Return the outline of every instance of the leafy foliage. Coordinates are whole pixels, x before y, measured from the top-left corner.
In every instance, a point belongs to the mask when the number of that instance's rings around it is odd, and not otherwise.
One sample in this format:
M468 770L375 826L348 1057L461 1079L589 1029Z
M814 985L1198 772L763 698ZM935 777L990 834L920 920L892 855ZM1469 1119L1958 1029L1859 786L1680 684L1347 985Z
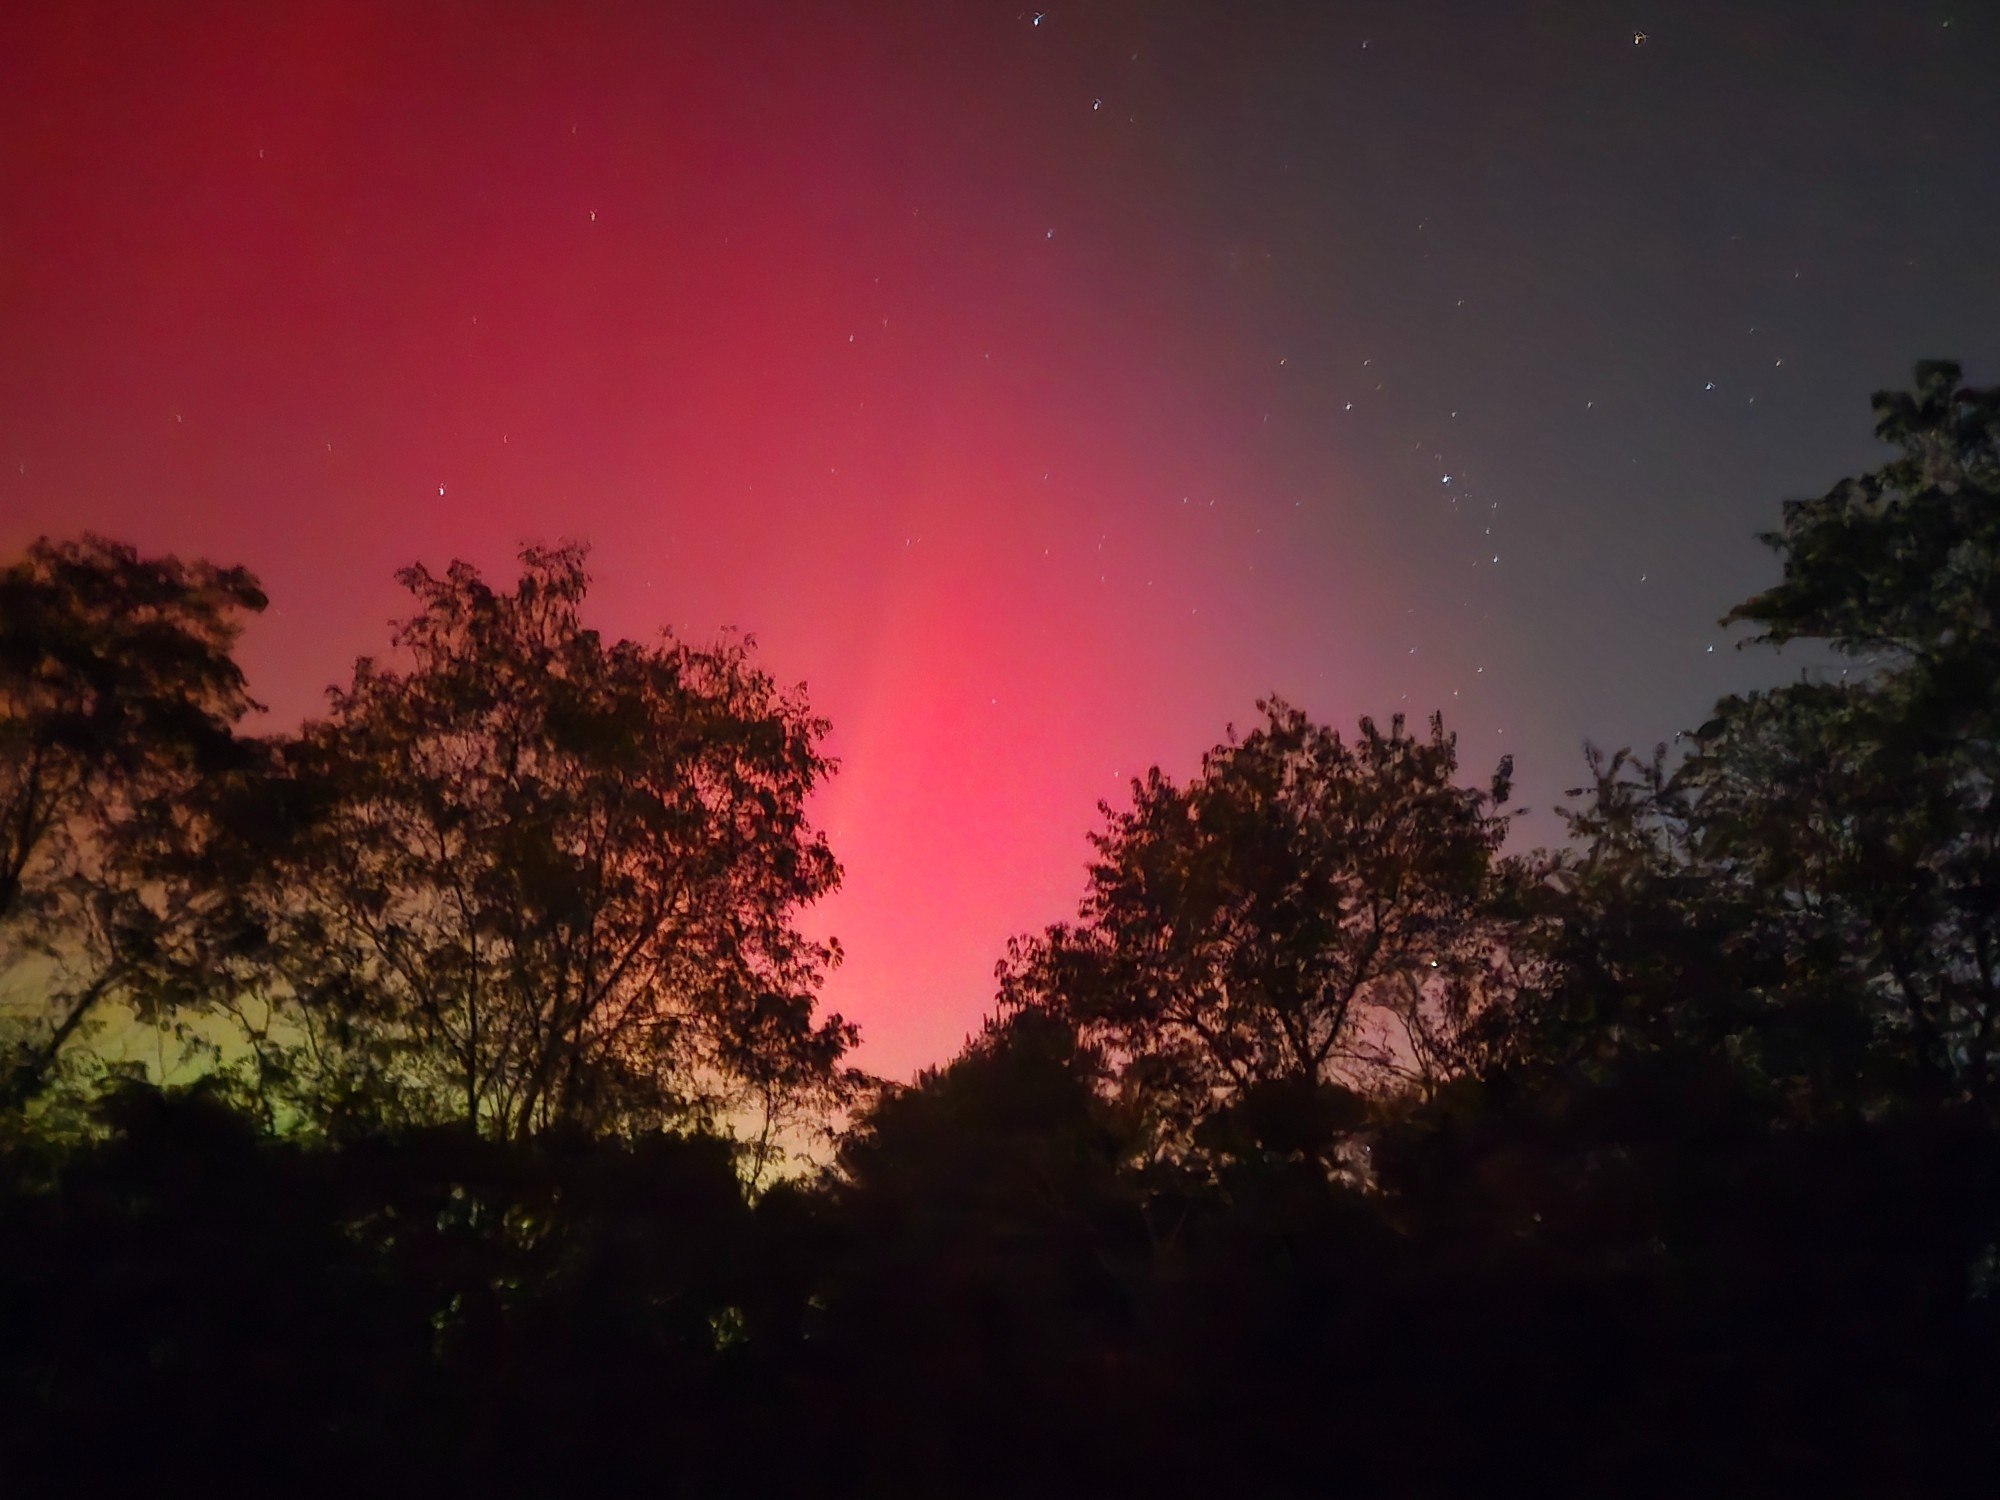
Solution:
M581 549L526 550L517 588L497 593L464 563L440 577L414 567L401 576L420 606L396 631L406 668L363 659L323 720L276 749L286 810L251 916L262 940L233 967L294 1007L307 1036L302 1060L330 1096L381 1100L410 1121L457 1119L503 1138L559 1127L592 1131L715 1122L745 1103L760 1111L766 1154L786 1110L839 1095L852 1028L838 1018L813 1019L813 990L838 950L802 937L793 916L836 884L839 868L803 808L829 764L815 748L825 726L751 664L745 645L607 643L580 622L587 581Z
M1486 792L1459 787L1450 738L1363 727L1350 743L1277 702L1180 787L1155 772L1106 820L1080 918L1010 948L999 1013L951 1063L863 1097L837 1065L852 1032L811 1018L811 987L832 954L796 939L789 915L836 873L802 816L821 727L730 648L606 645L581 627L582 554L530 551L514 593L496 594L467 569L406 575L420 599L395 669L364 662L323 723L182 785L177 864L198 914L149 960L156 1005L276 1006L257 1047L183 1091L125 1077L0 1139L0 1435L10 1474L86 1490L197 1473L224 1490L296 1485L335 1453L410 1490L850 1494L1977 1493L2000 1368L2000 1121L1994 1110L1994 394L1924 365L1915 395L1877 398L1898 459L1786 514L1784 582L1736 612L1772 639L1821 638L1860 654L1860 671L1725 699L1677 758L1590 751L1564 849L1503 858L1507 765ZM749 1193L721 1124L734 1099L837 1100L853 1111L830 1171ZM282 1134L271 1100L287 1092L342 1129ZM99 1442L108 1410L131 1441Z
M1616 841L1620 866L1665 899L1659 910L1686 926L1678 950L1709 973L1693 994L1730 997L1737 1054L1808 1114L1991 1105L2000 1009L2000 642L1994 606L2000 599L2000 392L1960 389L1955 365L1920 364L1915 392L1877 394L1877 434L1901 447L1901 456L1815 500L1788 504L1783 530L1764 538L1784 556L1784 580L1728 617L1762 626L1761 640L1821 639L1865 659L1864 671L1724 698L1670 776L1658 765L1646 783L1601 781L1596 809L1578 825L1598 861Z
M38 1094L67 1043L112 996L148 1014L158 999L159 958L197 918L204 888L187 874L205 831L183 805L205 777L221 774L242 759L233 727L252 706L231 652L245 614L263 609L265 598L248 571L168 558L143 559L131 548L88 535L78 542L38 541L0 577L0 958L13 965L39 960L46 1003L17 1039L4 1095L17 1106Z
M1383 1074L1430 1081L1449 1069L1470 1019L1510 982L1508 950L1494 911L1496 888L1506 875L1495 856L1508 824L1493 808L1507 799L1510 764L1503 760L1487 793L1455 785L1456 746L1435 719L1427 740L1407 734L1399 717L1386 735L1366 719L1352 744L1275 700L1256 731L1211 750L1196 781L1182 788L1155 769L1135 787L1130 811L1109 808L1080 921L1013 945L1000 973L1004 1003L1066 1015L1119 1064L1124 1083L1154 1105L1163 1146L1183 1150L1217 1109L1246 1106L1259 1094L1266 1118L1283 1098L1332 1124L1341 1111L1329 1087Z
M1777 586L1738 606L1728 617L1761 627L1760 640L1824 639L1849 652L1887 651L1935 670L1993 660L2000 594L2000 389L1965 388L1958 364L1928 360L1917 365L1912 392L1880 391L1873 397L1877 437L1902 451L1878 470L1842 481L1821 498L1786 502L1781 530L1759 538L1784 555L1785 575ZM1970 710L1994 681L1991 672L1962 681L1974 694L1964 706Z

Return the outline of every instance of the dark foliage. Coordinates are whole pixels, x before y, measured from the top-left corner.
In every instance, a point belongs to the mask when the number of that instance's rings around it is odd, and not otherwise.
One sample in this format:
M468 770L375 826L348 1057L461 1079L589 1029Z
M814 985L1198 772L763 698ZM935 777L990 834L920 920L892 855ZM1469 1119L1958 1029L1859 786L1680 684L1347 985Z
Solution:
M171 558L142 559L132 548L88 535L76 543L40 539L0 575L0 966L29 959L42 965L48 1005L6 1035L0 1102L14 1109L37 1098L57 1070L62 1051L108 1000L121 999L142 1013L158 1011L167 956L200 921L208 891L189 875L208 832L184 805L207 778L228 775L244 758L233 727L253 705L231 653L244 616L267 603L248 571Z
M268 1078L236 1066L180 1091L113 1076L95 1099L13 1121L0 1195L0 1454L24 1492L317 1492L870 1496L1983 1494L2000 1379L2000 1125L1994 1098L1999 556L1992 392L1961 390L1950 366L1921 366L1917 394L1877 398L1893 462L1785 515L1783 583L1737 612L1772 638L1815 637L1864 653L1854 674L1725 700L1679 758L1592 754L1564 851L1501 859L1501 799L1455 786L1451 741L1364 728L1351 745L1279 704L1183 788L1152 776L1103 833L1082 920L1014 948L997 1017L955 1060L861 1107L823 1175L746 1190L743 1151L694 1111L558 1109L521 1131L472 1109L422 1118L360 1108L335 1129L278 1131ZM465 927L501 975L569 983L526 937L572 931L554 867L499 832L557 824L573 804L618 814L620 789L583 772L524 780L479 737L526 716L555 769L660 752L626 733L700 716L619 712L621 668L578 640L562 688L512 686L450 735L487 748L438 787L504 772L506 816L460 850L492 915ZM437 815L379 747L366 796L221 769L201 851L213 918L183 950L229 967L227 889L271 879L265 824L364 841L360 817ZM385 729L439 688L366 675L322 739L376 735L406 759L422 738ZM414 1003L361 967L338 999L359 1018ZM442 878L389 840L385 910ZM418 580L438 607L521 608L458 578ZM645 658L642 695L672 686L664 657ZM785 848L801 827L755 798ZM470 794L451 831L494 811Z

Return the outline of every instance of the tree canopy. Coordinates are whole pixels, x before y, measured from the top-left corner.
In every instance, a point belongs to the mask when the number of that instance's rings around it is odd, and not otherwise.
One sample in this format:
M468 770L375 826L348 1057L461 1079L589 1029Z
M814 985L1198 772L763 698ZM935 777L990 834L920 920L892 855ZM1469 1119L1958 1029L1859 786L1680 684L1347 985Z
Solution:
M1731 613L1763 642L1828 641L1850 664L1725 699L1672 749L1587 751L1562 848L1507 854L1510 764L1467 786L1442 723L1337 734L1275 698L1180 784L1155 769L1102 814L1079 917L1009 945L996 1012L955 1058L900 1085L846 1070L854 1029L813 1004L835 950L801 936L797 916L840 872L806 813L826 727L753 663L748 643L607 642L586 627L583 550L528 548L511 590L464 566L404 572L415 609L309 725L250 741L230 643L258 596L246 574L46 541L1 578L11 941L62 963L49 999L58 1043L97 981L154 1014L234 1017L246 1049L184 1087L119 1073L42 1090L75 1103L60 1131L16 1093L0 1156L0 1434L10 1476L48 1488L297 1486L334 1452L405 1489L468 1484L484 1493L923 1495L1976 1493L2000 1377L2000 1111L1995 1110L1996 808L1996 392L1927 363L1912 393L1876 397L1888 462L1784 513L1781 582ZM772 1181L786 1121L843 1114L830 1161Z
M183 878L182 859L192 834L181 805L205 780L230 770L242 757L234 727L253 706L232 652L245 615L264 609L266 599L249 571L172 558L143 558L130 546L89 535L70 543L41 538L0 574L0 946L0 959L38 953L49 969L47 1010L18 1039L5 1093L16 1104L39 1091L63 1047L112 993L145 1010L156 997L150 962L203 893Z
M749 1107L766 1151L789 1110L837 1095L854 1030L838 1017L814 1018L814 989L839 950L801 935L795 916L838 882L835 858L806 818L805 799L832 767L817 748L826 726L752 664L747 643L607 642L583 625L584 552L574 547L526 549L517 586L499 592L462 562L440 576L414 566L400 575L418 607L395 631L396 663L361 659L349 686L331 692L328 716L272 747L274 788L287 807L251 901L259 943L239 950L231 977L286 1005L306 1034L293 1056L326 1095L380 1098L400 1118L449 1119L507 1138L559 1127L589 1132L716 1121Z
M1849 1060L1848 1092L1857 1106L1920 1100L1928 1107L1961 1101L1990 1106L2000 1014L2000 595L2000 391L1962 388L1955 364L1920 364L1914 391L1876 394L1876 433L1901 451L1883 467L1837 485L1822 499L1787 504L1783 529L1764 538L1784 559L1784 579L1728 616L1760 627L1759 641L1817 639L1864 658L1862 670L1726 698L1699 732L1670 786L1676 820L1704 878L1747 908L1742 941L1781 959L1781 977L1759 989L1775 1023L1798 1035L1868 1031L1869 1047Z
M1365 718L1352 743L1275 699L1257 728L1208 752L1194 781L1181 787L1156 769L1134 785L1130 810L1106 808L1079 920L1013 945L999 971L1004 1004L1062 1014L1119 1063L1125 1081L1155 1105L1165 1147L1183 1147L1218 1111L1288 1112L1297 1131L1308 1117L1341 1115L1343 1091L1384 1076L1430 1081L1450 1069L1469 1022L1510 981L1511 957L1495 912L1506 868L1498 858L1512 763L1503 759L1484 792L1456 785L1456 743L1434 718L1428 737L1411 736L1398 716L1386 734Z

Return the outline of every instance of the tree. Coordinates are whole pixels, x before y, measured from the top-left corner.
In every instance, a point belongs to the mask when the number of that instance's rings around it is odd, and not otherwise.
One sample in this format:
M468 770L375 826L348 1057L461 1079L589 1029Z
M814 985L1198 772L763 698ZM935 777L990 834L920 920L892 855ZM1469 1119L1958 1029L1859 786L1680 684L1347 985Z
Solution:
M1761 538L1784 558L1781 582L1734 609L1724 621L1760 627L1748 644L1824 640L1857 665L1721 700L1671 768L1663 746L1650 763L1591 752L1590 801L1569 816L1573 845L1550 862L1559 917L1546 1006L1512 1018L1504 1049L1514 1063L1561 1066L1667 1049L1729 1056L1743 1086L1766 1091L1768 1107L1797 1123L1990 1101L2000 1021L2000 631L2000 392L1962 389L1956 365L1924 363L1914 393L1876 394L1877 433L1902 454L1816 499L1788 502L1782 528Z
M1956 366L1921 365L1914 394L1877 394L1877 431L1900 455L1818 499L1786 505L1783 529L1764 538L1783 556L1783 578L1727 617L1759 627L1758 641L1822 640L1849 656L1850 668L1722 699L1676 766L1594 756L1593 799L1570 819L1580 846L1555 862L1559 911L1549 1003L1513 1016L1510 1053L1485 1089L1378 1138L1377 1164L1389 1192L1454 1222L1488 1216L1495 1241L1558 1236L1592 1261L1669 1273L1667 1315L1705 1333L1686 1350L1691 1388L1751 1356L1771 1367L1804 1348L1796 1378L1826 1381L1823 1404L1913 1469L1934 1432L1959 1431L1991 1397L1993 1247L2000 1229L1993 1179L2000 911L2000 392L1962 389ZM1464 1185L1501 1183L1483 1210ZM1886 1414L1857 1410L1857 1386Z
M278 748L278 784L257 790L276 849L244 915L258 942L238 950L229 981L276 1000L305 1037L291 1058L325 1111L357 1098L415 1121L453 1119L500 1138L557 1128L591 1131L719 1122L743 1105L763 1111L762 1156L774 1151L773 1118L839 1091L854 1030L837 1016L815 1021L812 992L838 950L800 935L794 914L836 884L839 867L804 815L807 796L832 766L816 748L826 726L751 664L748 644L607 643L580 622L587 581L582 547L526 548L516 589L498 593L462 562L439 577L418 566L399 575L419 606L394 634L405 666L358 661L351 685L330 694L330 714Z
M231 652L246 614L263 609L266 599L248 571L167 557L143 559L130 547L88 535L75 542L38 541L0 575L0 943L10 964L34 958L46 966L47 1011L18 1043L4 1095L17 1106L40 1092L63 1048L106 1001L116 996L149 1015L165 997L153 963L195 916L206 892L189 874L189 852L200 836L181 805L202 780L242 761L243 748L233 728L253 705Z
M1594 1088L1637 1060L1727 1054L1743 1065L1742 1081L1785 1088L1803 1119L1852 1106L1851 1088L1830 1099L1822 1086L1853 1060L1860 1041L1853 1026L1834 1026L1835 1005L1821 1007L1811 1028L1788 1027L1761 995L1785 975L1784 956L1756 929L1753 893L1715 874L1700 846L1689 790L1677 777L1664 743L1647 759L1585 745L1591 783L1567 791L1580 805L1555 809L1568 823L1569 844L1523 860L1521 932L1525 933L1537 983L1517 990L1509 1007L1487 1011L1475 1028L1480 1075L1490 1080L1580 1081Z
M1819 639L1862 662L1861 672L1724 699L1673 780L1706 875L1754 901L1761 938L1786 958L1787 979L1777 994L1789 1010L1834 999L1862 1005L1873 1020L1879 1053L1903 1072L1888 1096L1925 1107L1990 1106L2000 1042L2000 389L1964 389L1956 364L1920 363L1914 393L1878 392L1876 434L1902 451L1883 467L1840 483L1821 499L1788 503L1782 529L1763 538L1785 561L1782 582L1738 607L1727 619L1760 626L1759 642Z
M1949 360L1919 362L1913 392L1879 391L1872 398L1878 438L1903 452L1881 468L1839 482L1824 497L1786 502L1781 530L1759 536L1784 559L1782 582L1736 607L1726 619L1759 626L1759 643L1821 638L1850 654L1888 651L1897 662L1948 674L1953 702L1939 701L1938 709L1978 717L1990 708L1996 677L1984 669L2000 649L2000 419L2000 387L1979 389L1961 386L1962 368Z
M822 1371L852 1393L857 1416L835 1426L842 1448L860 1431L905 1433L894 1453L874 1454L866 1488L874 1492L941 1492L975 1469L999 1492L1014 1493L1061 1466L1070 1471L1103 1441L1107 1409L1133 1399L1152 1373L1132 1360L1135 1290L1143 1281L1149 1251L1140 1195L1125 1169L1133 1148L1126 1122L1102 1095L1099 1060L1059 1016L1025 1010L988 1025L949 1063L877 1095L842 1140L830 1198L841 1237L822 1284L825 1311L812 1336ZM983 1415L1005 1402L1014 1430L1006 1452L993 1452Z
M1283 1132L1287 1149L1321 1148L1355 1113L1345 1086L1390 1077L1425 1084L1452 1068L1466 1023L1508 982L1508 953L1491 901L1505 874L1495 855L1505 832L1510 763L1503 759L1487 793L1454 785L1456 743L1434 718L1428 739L1406 734L1400 715L1385 735L1365 718L1352 744L1275 699L1257 730L1212 749L1195 781L1181 788L1154 768L1135 788L1132 809L1106 812L1080 921L1013 944L999 971L1005 1005L1059 1011L1123 1068L1124 1085L1154 1102L1163 1143L1182 1149L1205 1123L1233 1110L1259 1133Z

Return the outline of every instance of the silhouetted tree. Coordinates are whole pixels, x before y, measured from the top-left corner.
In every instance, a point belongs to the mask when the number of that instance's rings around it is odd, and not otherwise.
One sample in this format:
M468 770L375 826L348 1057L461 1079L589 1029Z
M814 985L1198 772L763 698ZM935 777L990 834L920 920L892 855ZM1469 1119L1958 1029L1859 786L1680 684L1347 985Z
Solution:
M1903 449L1900 457L1813 500L1788 503L1783 530L1763 537L1785 557L1784 579L1728 616L1763 628L1757 641L1826 640L1859 667L1721 700L1678 764L1596 760L1592 802L1571 817L1578 852L1558 862L1556 881L1567 889L1564 1001L1592 1046L1699 1046L1737 1058L1745 1085L1770 1090L1773 1107L1807 1122L1892 1109L1990 1103L2000 999L2000 815L2000 639L1993 609L2000 600L2000 393L1961 389L1955 365L1921 364L1915 394L1877 394L1877 434Z
M349 687L331 693L331 714L279 748L281 817L266 819L279 847L253 894L255 945L238 950L227 982L258 986L295 1017L306 1039L291 1063L325 1099L353 1098L417 1121L455 1118L496 1136L519 1137L558 1125L593 1130L713 1122L746 1105L769 1120L839 1093L853 1029L838 1017L815 1020L813 990L838 951L797 931L796 911L834 887L839 867L805 816L805 799L830 766L816 748L825 726L751 664L745 644L607 643L580 622L587 581L582 548L526 549L517 588L498 593L462 562L440 577L414 566L400 575L419 607L395 632L404 668L361 659Z
M983 1492L1010 1493L1049 1474L1084 1482L1086 1458L1104 1444L1106 1411L1137 1399L1149 1381L1132 1359L1134 1299L1150 1258L1139 1185L1127 1170L1138 1146L1126 1117L1103 1095L1101 1061L1059 1016L1027 1010L987 1026L949 1065L927 1070L910 1086L887 1088L858 1118L841 1143L831 1196L842 1239L821 1283L825 1307L812 1344L821 1378L850 1382L858 1432L899 1431L899 1442L854 1450L852 1432L835 1439L855 1467L855 1492L917 1493L967 1484ZM1006 1402L1015 1438L995 1452L987 1417L996 1402Z
M856 1097L839 1063L852 1032L811 1012L827 952L797 938L791 916L837 873L803 818L822 728L731 647L605 645L580 625L581 552L530 550L516 591L495 594L469 569L404 575L420 599L394 670L364 661L324 722L178 779L170 837L114 801L147 878L200 896L143 948L149 1004L274 1005L251 1061L176 1091L116 1077L95 1104L95 1130L33 1152L0 1135L0 1441L9 1477L88 1491L198 1471L217 1488L295 1486L334 1453L407 1489L836 1495L1968 1493L2000 1383L2000 1132L1993 1107L1999 399L1938 364L1876 409L1901 458L1785 515L1785 580L1731 617L1859 653L1858 672L1725 699L1680 760L1590 750L1565 849L1503 860L1507 763L1487 791L1458 787L1452 740L1368 725L1349 743L1278 702L1181 787L1154 771L1100 833L1081 919L1009 948L999 1015L951 1063L869 1096L824 1174L745 1193L740 1148L703 1124ZM268 1101L286 1093L333 1122L344 1109L373 1128L280 1134Z
M1529 1248L1533 1275L1568 1298L1592 1276L1616 1275L1621 1307L1656 1307L1635 1330L1648 1357L1679 1384L1637 1394L1658 1423L1702 1427L1741 1481L1761 1471L1845 1486L1864 1472L1925 1489L1966 1462L1940 1435L1969 1427L1992 1392L1994 1245L2000 1238L1992 1091L1999 886L1994 603L2000 602L2000 393L1961 389L1955 366L1920 365L1915 395L1877 395L1878 432L1903 450L1896 460L1785 512L1783 581L1729 616L1764 627L1760 640L1822 639L1856 659L1856 667L1722 700L1678 763L1593 754L1590 799L1569 816L1578 843L1549 864L1548 987L1505 1015L1485 1073L1376 1128L1374 1161L1386 1199L1419 1243L1426 1229L1499 1264Z
M46 1004L17 1040L0 1091L15 1106L39 1093L66 1042L113 996L149 1016L165 1001L158 964L193 918L207 887L190 876L189 853L203 835L184 805L194 788L243 759L233 728L252 704L231 653L245 614L263 609L265 598L248 571L171 558L142 559L132 548L88 535L78 542L37 541L0 575L0 962L39 959Z
M1787 503L1783 529L1762 538L1784 556L1784 579L1726 617L1762 627L1756 641L1825 640L1858 666L1722 700L1674 765L1662 746L1650 762L1592 752L1589 800L1569 815L1573 844L1548 869L1562 908L1552 1007L1510 1018L1509 1055L1515 1059L1693 1048L1735 1058L1743 1086L1766 1089L1770 1108L1803 1123L1924 1104L1930 1109L1989 1098L2000 1006L1995 960L2000 958L2000 686L2000 392L1961 389L1956 365L1920 364L1915 392L1876 395L1877 434L1903 451L1884 467L1837 485L1822 499Z
M13 1489L35 1493L116 1491L144 1479L242 1494L257 1486L315 1489L326 1466L390 1475L396 1488L468 1484L495 1496L599 1491L594 1475L644 1476L656 1494L712 1494L738 1471L758 1407L733 1388L740 1305L754 1300L755 1230L727 1141L708 1135L502 1143L447 1125L327 1149L262 1130L204 1082L179 1090L128 1081L98 1099L99 1129L39 1184L0 1171L0 1443ZM119 1441L86 1440L107 1423Z
M1728 616L1761 627L1760 641L1819 639L1865 662L1860 674L1724 699L1675 781L1690 802L1704 865L1761 895L1762 929L1788 956L1794 985L1864 992L1914 1095L1935 1105L1964 1101L1990 1106L2000 1034L2000 389L1964 389L1955 364L1919 364L1914 392L1876 395L1877 435L1902 451L1883 467L1837 485L1824 498L1787 504L1782 531L1763 538L1784 557L1784 580Z
M1345 1088L1385 1075L1426 1084L1453 1070L1467 1022L1512 982L1509 947L1494 907L1510 767L1504 759L1486 793L1455 785L1456 743L1434 719L1428 739L1408 735L1399 716L1385 735L1366 719L1352 744L1275 700L1257 730L1210 751L1196 780L1181 788L1156 769L1134 787L1134 807L1106 813L1080 921L1013 944L999 972L1005 1006L1047 1009L1067 1017L1119 1067L1124 1085L1154 1106L1162 1145L1182 1150L1218 1110L1284 1123L1288 1149L1323 1146L1352 1116Z
M1592 783L1568 792L1580 805L1556 810L1566 820L1572 843L1528 861L1537 879L1518 888L1528 918L1518 926L1534 961L1538 984L1517 990L1510 1005L1481 1017L1479 1073L1485 1077L1565 1074L1602 1081L1626 1061L1659 1053L1728 1054L1743 1063L1742 1084L1775 1087L1778 1075L1806 1090L1795 1101L1803 1119L1817 1118L1833 1101L1805 1097L1813 1085L1839 1073L1832 1052L1858 1045L1853 1029L1837 1033L1826 1010L1813 1034L1781 1034L1773 1010L1759 998L1761 988L1784 978L1784 958L1756 933L1751 894L1715 876L1702 859L1687 791L1675 778L1664 744L1647 760L1585 746ZM1807 1062L1806 1051L1817 1044L1829 1054L1817 1064Z

